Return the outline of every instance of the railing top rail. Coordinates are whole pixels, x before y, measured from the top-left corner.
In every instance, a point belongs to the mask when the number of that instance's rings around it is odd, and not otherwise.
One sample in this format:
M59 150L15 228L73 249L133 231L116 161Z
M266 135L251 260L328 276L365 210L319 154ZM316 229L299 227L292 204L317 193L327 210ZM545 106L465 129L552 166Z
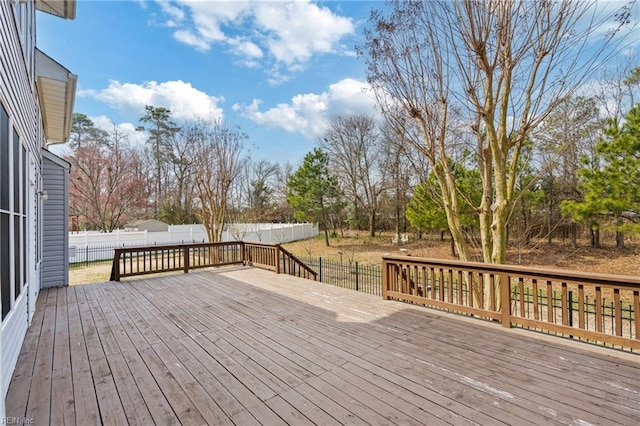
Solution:
M550 280L580 282L604 286L619 285L623 285L639 289L640 291L640 278L632 276L596 273L580 271L572 271L530 267L514 265L495 264L428 258L408 256L392 255L383 255L383 261L410 263L443 267L455 267L476 272L491 272L506 273L516 275L523 275L540 279L546 279Z
M280 251L287 256L288 256L296 262L304 269L315 276L317 276L317 272L315 271L311 268L304 262L298 258L289 251L286 249L282 247L280 247Z
M121 253L129 252L146 251L162 249L164 250L169 249L178 249L186 247L202 247L225 246L229 246L240 245L244 244L240 241L233 241L231 242L225 242L203 243L177 243L162 245L147 245L131 246L115 247L114 249Z
M259 242L247 241L243 241L243 244L253 246L272 247L274 247L278 245L274 243Z

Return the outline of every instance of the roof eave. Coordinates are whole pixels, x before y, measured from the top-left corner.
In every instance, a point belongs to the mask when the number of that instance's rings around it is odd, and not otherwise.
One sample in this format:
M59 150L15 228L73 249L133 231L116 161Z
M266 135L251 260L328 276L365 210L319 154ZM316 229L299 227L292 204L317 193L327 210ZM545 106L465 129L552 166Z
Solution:
M70 136L72 125L72 118L77 82L77 76L41 51L36 48L36 83L46 141L48 145L67 142Z
M35 0L36 9L46 13L66 19L74 20L76 16L76 0Z

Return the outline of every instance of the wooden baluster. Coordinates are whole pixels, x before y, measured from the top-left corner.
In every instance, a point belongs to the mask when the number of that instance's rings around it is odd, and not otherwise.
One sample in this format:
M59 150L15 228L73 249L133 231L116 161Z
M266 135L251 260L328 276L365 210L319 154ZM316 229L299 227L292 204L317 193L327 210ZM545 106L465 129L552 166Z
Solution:
M615 325L615 334L618 336L622 336L622 312L621 305L620 292L619 288L614 288L614 305L615 313L614 311Z
M584 288L584 284L579 284L578 287L578 317L579 323L578 325L580 329L585 329L585 305Z

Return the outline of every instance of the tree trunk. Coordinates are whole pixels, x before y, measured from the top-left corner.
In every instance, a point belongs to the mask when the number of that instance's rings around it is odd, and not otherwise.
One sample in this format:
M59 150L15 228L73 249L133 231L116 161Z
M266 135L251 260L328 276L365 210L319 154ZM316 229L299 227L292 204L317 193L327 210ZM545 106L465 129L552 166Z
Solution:
M591 246L594 248L600 248L600 235L599 228L595 227L594 229L593 225L590 230L591 236Z
M625 246L624 241L624 234L625 233L620 230L620 226L622 225L622 221L621 217L616 217L616 230L615 234L616 246L617 249L624 249Z
M451 233L450 232L451 238L451 242L450 246L451 254L453 257L458 257L456 252L455 243L454 239Z
M549 204L548 221L548 233L547 237L548 241L548 245L551 246L552 244L552 239L553 219L553 204L551 200L550 200Z
M481 242L481 249L484 263L491 263L492 243L491 231L492 213L491 209L493 192L492 181L492 175L491 154L489 149L483 147L479 141L479 150L484 154L478 163L482 178L482 200L478 208L479 216L479 223Z
M465 240L460 221L459 211L455 188L456 188L455 181L453 174L450 170L444 171L449 165L443 164L442 170L435 168L434 172L441 188L448 188L449 190L442 192L442 199L447 219L448 227L459 259L465 261L470 260L469 250Z
M328 227L325 221L324 226L325 242L327 247L331 246L330 245L329 240L328 230Z
M370 212L369 215L369 229L370 235L371 237L375 237L375 212Z
M506 199L498 201L497 199L495 210L493 213L493 221L491 225L491 231L493 248L491 256L491 263L496 264L502 264L506 263L506 224L508 213L508 203Z
M325 238L325 243L328 248L330 245L329 241L328 228L328 221L326 217L326 213L323 207L322 214L323 223Z

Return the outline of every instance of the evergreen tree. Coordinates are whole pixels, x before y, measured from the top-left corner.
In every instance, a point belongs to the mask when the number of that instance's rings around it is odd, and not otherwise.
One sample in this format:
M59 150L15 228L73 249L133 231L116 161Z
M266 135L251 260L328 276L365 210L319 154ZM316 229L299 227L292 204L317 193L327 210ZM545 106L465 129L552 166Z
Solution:
M101 147L108 144L109 134L105 131L96 127L94 123L86 114L80 113L73 113L72 118L72 128L69 141L69 147L73 150L89 146L94 147Z
M147 142L151 148L151 153L155 167L155 190L154 199L155 217L159 218L161 206L165 203L168 177L168 162L171 157L171 146L170 139L174 138L177 132L180 130L172 120L171 111L165 108L148 105L145 108L145 115L140 118L140 122L146 123L148 127L142 126L137 127L137 131L147 131L149 135Z
M339 207L338 188L337 178L330 174L328 165L329 161L328 156L317 148L305 156L302 166L288 177L287 203L293 208L294 216L297 220L319 223L324 229L326 246L329 246L328 229L329 215Z
M581 186L584 196L583 202L567 201L562 203L563 212L570 215L575 222L587 222L596 230L602 227L614 229L616 234L616 247L624 248L624 232L640 233L640 226L637 222L640 211L640 104L637 104L626 116L622 124L616 119L610 119L596 148L596 157L594 162L583 158L583 166L579 172L582 179Z

